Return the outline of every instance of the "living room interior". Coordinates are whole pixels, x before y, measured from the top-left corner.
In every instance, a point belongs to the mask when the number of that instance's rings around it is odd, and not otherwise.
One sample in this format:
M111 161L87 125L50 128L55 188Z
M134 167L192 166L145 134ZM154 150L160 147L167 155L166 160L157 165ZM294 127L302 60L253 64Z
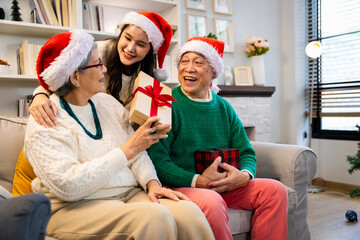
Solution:
M205 17L206 24L205 29L206 33L216 33L216 19L224 19L229 21L231 31L229 41L230 47L224 54L223 58L225 67L230 67L232 76L231 88L225 82L225 76L218 77L217 84L225 91L218 93L233 105L244 125L248 127L250 141L297 145L311 148L317 155L317 170L312 184L345 193L351 188L360 186L360 173L355 171L352 175L348 173L349 166L347 156L356 154L360 138L351 140L347 139L312 138L312 125L306 114L307 110L305 93L307 78L307 57L305 51L307 36L306 8L309 1L297 0L230 0L222 2L230 4L229 12L221 13L215 11L215 0L195 1L205 4L199 9L190 6L192 1L184 0L166 0L170 2L175 2L177 17L173 17L173 10L158 13L170 18L171 24L176 26L174 33L177 41L171 50L171 63L174 59L175 53L187 40L191 30L189 26L189 16L196 16ZM253 86L235 86L234 67L241 66L251 66L251 58L247 57L245 50L246 39L252 36L260 37L267 40L270 50L263 55L265 74L265 84ZM0 116L17 116L17 99L30 95L38 83L35 77L31 77L26 81L10 82L8 78L0 73ZM13 26L7 22L2 23L0 19L0 59L7 61L10 65L10 74L16 75L18 73L15 53L23 38L22 33L13 33L3 29ZM121 21L120 13L129 11L123 4L120 10L113 7L115 0L77 1L78 17L82 14L82 2L93 2L104 6L104 12L105 32L110 33L97 35L97 41L114 35L117 24ZM31 14L28 0L18 0L23 22L31 22ZM0 6L5 12L5 21L11 21L11 1L5 0L0 0ZM43 44L46 38L41 36L30 36L26 34L29 41L35 44ZM147 1L143 0L131 0L136 3L149 5L167 1L165 0ZM170 85L176 83L176 70L173 65L169 81ZM360 65L358 61L356 66L359 70ZM360 25L358 25L357 32L360 32ZM78 23L84 20L77 18ZM67 27L60 31L68 31Z

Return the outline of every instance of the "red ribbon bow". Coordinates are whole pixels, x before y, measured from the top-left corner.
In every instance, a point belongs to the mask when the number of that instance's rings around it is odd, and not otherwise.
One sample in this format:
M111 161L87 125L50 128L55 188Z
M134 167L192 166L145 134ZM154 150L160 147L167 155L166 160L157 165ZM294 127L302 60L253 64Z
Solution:
M143 88L139 86L134 92L132 96L133 99L135 95L139 90L142 94L143 93L152 98L152 101L150 111L150 117L157 116L158 108L162 106L166 106L170 108L172 107L171 103L167 101L176 101L171 95L167 94L161 94L163 87L160 86L160 82L154 79L154 86L149 85L144 88Z

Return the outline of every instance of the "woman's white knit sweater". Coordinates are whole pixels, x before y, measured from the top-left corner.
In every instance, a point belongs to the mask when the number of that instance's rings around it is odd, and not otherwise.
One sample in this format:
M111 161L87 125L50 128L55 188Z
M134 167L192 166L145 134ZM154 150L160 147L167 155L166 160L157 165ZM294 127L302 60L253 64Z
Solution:
M78 123L60 106L58 97L54 94L49 98L55 103L58 110L58 126L54 128L45 128L37 124L32 116L29 117L25 138L24 154L31 164L37 177L32 183L33 192L45 193L54 201L54 197L67 201L75 201L83 199L95 199L115 196L131 189L139 185L146 190L146 183L152 179L158 180L153 164L146 151L140 153L132 159L128 160L120 148L132 134L133 130L129 123L128 112L118 101L108 94L100 93L91 98L95 105L103 134L102 139L96 140L89 137ZM88 131L95 135L96 129L90 103L85 106L78 106L70 105L75 114Z

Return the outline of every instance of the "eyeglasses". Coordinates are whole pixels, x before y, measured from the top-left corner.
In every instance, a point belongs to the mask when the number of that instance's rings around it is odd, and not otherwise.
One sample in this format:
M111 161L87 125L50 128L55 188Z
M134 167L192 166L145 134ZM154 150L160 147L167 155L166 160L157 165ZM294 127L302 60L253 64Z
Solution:
M90 65L83 68L83 70L90 68L97 67L101 66L100 67L101 71L103 68L103 61L102 63L101 59L99 59L99 63L94 65Z

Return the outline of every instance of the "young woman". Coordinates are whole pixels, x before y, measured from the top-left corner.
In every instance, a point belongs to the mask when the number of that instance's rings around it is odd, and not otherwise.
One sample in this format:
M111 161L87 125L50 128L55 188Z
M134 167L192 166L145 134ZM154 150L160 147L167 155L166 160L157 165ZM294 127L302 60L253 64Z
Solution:
M134 80L141 70L160 81L166 80L167 76L166 71L162 69L164 60L169 47L172 36L172 30L170 25L161 16L156 13L150 12L129 12L124 17L121 24L121 32L117 38L99 42L99 48L100 56L108 70L106 78L107 92L118 100L129 110ZM33 101L29 109L29 111L37 123L47 127L53 127L57 125L57 109L54 104L48 97L51 93L40 86L34 92ZM159 69L155 69L157 64Z
M224 67L222 58L224 47L224 43L211 38L197 37L188 40L181 48L178 54L177 60L179 72L178 77L181 86L173 89L172 95L177 101L172 104L172 126L167 138L160 141L149 148L148 152L154 164L160 180L164 185L171 186L174 190L182 192L202 209L210 224L216 239L223 240L232 238L228 222L227 208L246 209L254 211L251 230L251 238L260 240L264 239L283 240L287 239L287 192L285 186L278 181L267 179L260 179L254 178L256 173L256 155L248 139L244 128L235 111L227 101L210 91L212 80L222 72ZM240 152L240 170L217 159L201 174L195 174L195 151L218 148L238 148ZM224 173L217 172L218 167L224 168Z
M33 117L29 117L25 138L24 152L32 166L36 175L31 184L33 192L44 193L50 198L52 206L52 215L47 227L47 235L58 239L213 239L212 231L200 209L186 198L183 194L161 186L152 163L145 149L167 136L156 131L170 127L170 124L161 124L151 129L152 124L157 121L157 117L150 118L135 133L128 121L128 111L113 97L104 93L105 73L107 69L102 63L91 35L80 30L67 33L61 33L48 40L40 51L37 63L38 78L43 87L55 93L49 97L58 110L58 126L54 128L46 128L36 123Z

